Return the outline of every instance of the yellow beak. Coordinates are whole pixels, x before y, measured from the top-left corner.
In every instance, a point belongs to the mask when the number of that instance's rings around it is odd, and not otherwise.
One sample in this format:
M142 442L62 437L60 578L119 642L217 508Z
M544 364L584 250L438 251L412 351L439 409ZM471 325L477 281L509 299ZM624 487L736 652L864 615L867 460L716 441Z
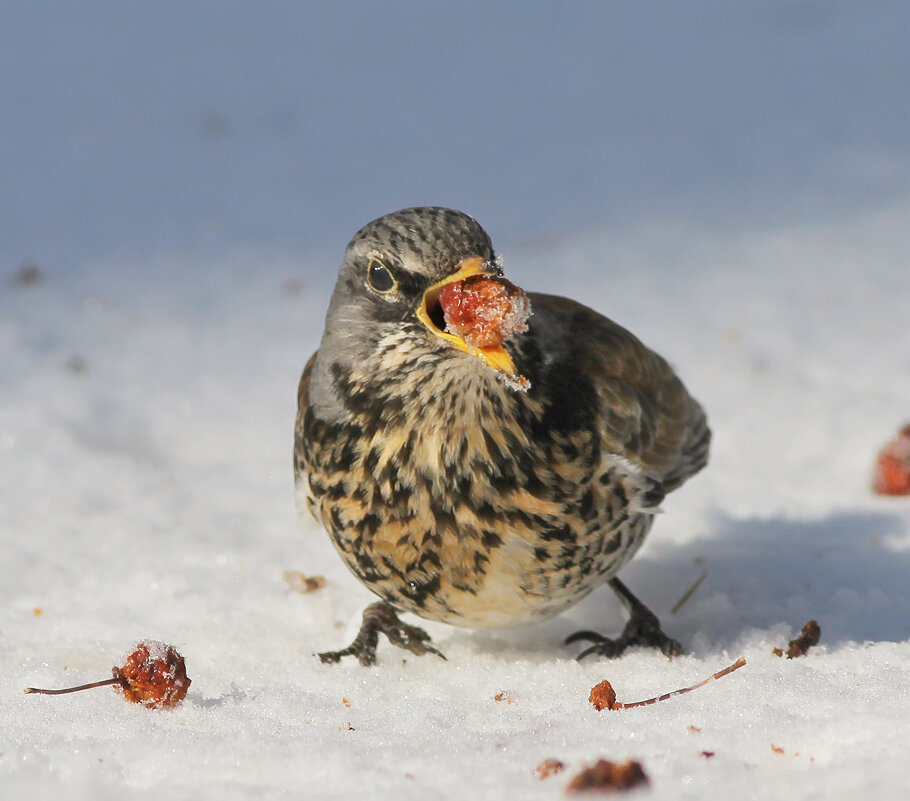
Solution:
M469 344L462 338L442 330L436 326L429 312L437 305L440 292L444 286L480 274L489 274L485 267L486 261L480 257L470 257L463 260L456 272L429 287L426 291L416 311L417 317L431 333L447 341L458 349L478 357L489 366L513 376L518 373L510 356L502 346L478 348Z

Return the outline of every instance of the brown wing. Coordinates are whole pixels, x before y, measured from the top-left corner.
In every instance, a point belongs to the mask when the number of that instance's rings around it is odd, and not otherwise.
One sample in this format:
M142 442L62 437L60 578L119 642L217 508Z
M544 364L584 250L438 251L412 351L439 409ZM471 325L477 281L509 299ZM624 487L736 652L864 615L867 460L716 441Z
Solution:
M309 406L309 384L317 353L314 353L305 365L298 387L298 408L295 425L295 435L294 458L295 477L299 480L305 472L303 456L303 425L305 416Z
M661 483L664 492L672 490L704 466L707 460L710 435L704 411L690 395L665 360L645 346L627 330L583 305L561 297L532 294L532 331L554 357L587 378L598 400L597 423L601 433L603 450L621 456L638 467L649 477Z

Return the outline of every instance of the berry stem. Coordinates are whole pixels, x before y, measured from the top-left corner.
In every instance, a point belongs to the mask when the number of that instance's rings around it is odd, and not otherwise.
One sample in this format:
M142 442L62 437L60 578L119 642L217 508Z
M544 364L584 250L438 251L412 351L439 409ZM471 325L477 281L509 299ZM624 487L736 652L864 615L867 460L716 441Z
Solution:
M671 614L676 614L691 597L700 586L706 578L709 572L705 569L693 584L674 605L671 610Z
M700 682L691 686L667 693L663 695L645 700L629 703L616 703L610 708L617 709L621 708L625 709L649 705L666 700L673 697L690 692L703 686L713 680L719 679L740 668L746 664L745 658L740 657L735 663L712 675Z
M54 690L29 687L25 688L25 693L30 694L60 695L109 685L119 684L123 685L126 681L120 676L112 678L68 688Z

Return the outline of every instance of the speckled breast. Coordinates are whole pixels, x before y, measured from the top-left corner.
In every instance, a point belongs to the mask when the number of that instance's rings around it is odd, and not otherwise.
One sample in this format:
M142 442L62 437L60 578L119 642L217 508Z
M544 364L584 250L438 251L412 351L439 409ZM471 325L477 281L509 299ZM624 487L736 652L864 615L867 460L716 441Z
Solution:
M349 568L370 589L397 608L431 619L469 627L513 626L540 621L571 606L620 569L634 555L651 525L652 514L630 511L628 499L634 490L621 466L604 458L596 431L577 430L570 435L548 430L532 395L502 391L470 374L452 377L452 386L437 385L434 392L417 392L400 414L380 416L365 410L343 423L325 423L308 410L298 425L298 488L313 515L323 524Z

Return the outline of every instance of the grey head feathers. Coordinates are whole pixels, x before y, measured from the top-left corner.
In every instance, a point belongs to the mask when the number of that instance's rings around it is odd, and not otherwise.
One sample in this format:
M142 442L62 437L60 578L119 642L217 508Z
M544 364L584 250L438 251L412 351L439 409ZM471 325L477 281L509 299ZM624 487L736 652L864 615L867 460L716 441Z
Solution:
M361 228L347 246L327 312L325 329L313 370L310 388L311 405L322 419L340 422L348 418L348 413L334 390L333 372L349 372L352 366L369 358L382 338L414 320L415 311L426 288L452 273L463 259L476 255L493 264L495 257L490 238L477 221L462 212L441 207L416 207L401 210L376 219ZM371 280L371 271L380 273L383 283L377 284Z

